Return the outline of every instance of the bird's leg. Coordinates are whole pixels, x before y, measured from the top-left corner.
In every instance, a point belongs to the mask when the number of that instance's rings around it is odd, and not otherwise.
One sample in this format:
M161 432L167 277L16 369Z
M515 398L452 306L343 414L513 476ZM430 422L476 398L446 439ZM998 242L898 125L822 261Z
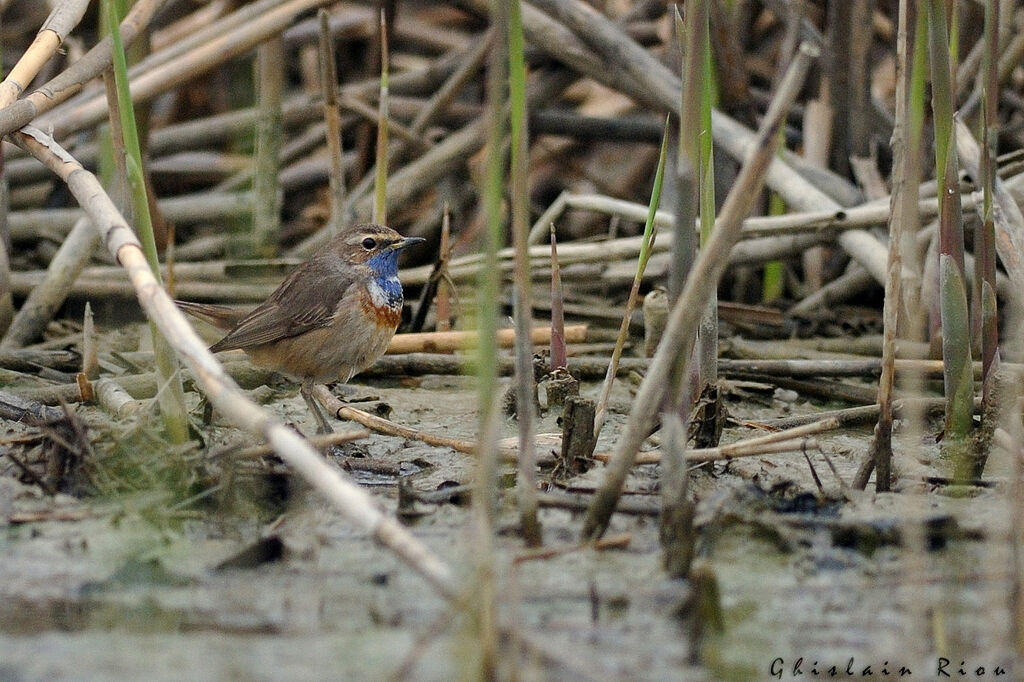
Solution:
M312 378L308 378L303 380L300 391L302 396L313 415L318 425L317 434L326 434L333 433L333 429L330 424L320 404L317 402L312 393L314 383Z

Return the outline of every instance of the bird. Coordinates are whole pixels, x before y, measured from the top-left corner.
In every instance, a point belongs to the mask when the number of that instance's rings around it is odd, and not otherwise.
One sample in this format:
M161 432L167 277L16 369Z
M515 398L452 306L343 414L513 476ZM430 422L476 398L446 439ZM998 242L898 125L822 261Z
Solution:
M314 383L345 382L370 366L385 352L400 322L403 305L403 291L398 275L397 259L403 249L426 240L420 237L405 237L389 227L368 223L356 225L340 233L303 263L260 305L247 314L225 306L182 301L175 301L181 309L226 331L226 335L210 347L211 352L239 349L245 351L254 364L271 368L299 382L301 394L317 422L319 434L333 431L312 393Z

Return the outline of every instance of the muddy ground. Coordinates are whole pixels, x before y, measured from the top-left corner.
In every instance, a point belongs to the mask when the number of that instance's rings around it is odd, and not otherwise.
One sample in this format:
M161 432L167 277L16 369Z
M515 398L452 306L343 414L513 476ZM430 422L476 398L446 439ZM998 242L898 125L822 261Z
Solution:
M997 488L933 488L880 495L843 489L821 453L809 454L820 490L802 453L757 457L700 468L693 477L705 574L716 578L725 629L696 626L700 600L688 584L667 580L662 569L656 515L617 513L607 534L624 544L605 550L584 549L512 564L527 554L516 532L517 517L510 491L500 516L497 561L501 619L529 645L517 662L521 679L792 679L869 671L878 678L938 679L944 656L955 671L1017 674L1008 661L1010 565L1006 492ZM9 474L0 479L0 680L382 679L406 672L411 680L467 677L477 644L468 621L442 602L422 580L291 478L273 477L278 504L233 502L226 480L214 494L183 503L150 493L77 499L67 495L50 496ZM475 435L477 394L469 377L427 376L356 382L344 392L353 401L387 405L397 423L468 439ZM417 491L471 481L471 458L453 450L376 434L361 443L372 459L397 465ZM434 505L418 502L404 515L415 534L467 578L475 557L467 502ZM836 407L781 393L726 402L733 418L756 420ZM870 440L867 426L818 438L842 480L849 481ZM577 541L582 514L548 507L541 514L546 547L567 548ZM284 417L308 433L314 428L295 389L257 390ZM629 498L657 510L657 465L642 465L629 480ZM628 408L630 381L617 382L610 418L596 449L609 451ZM355 471L354 475L393 513L399 504L396 477ZM214 417L205 429L211 450L244 438ZM603 475L601 465L570 483L584 493ZM730 426L725 443L754 434L750 428ZM537 431L557 431L554 413L543 416ZM988 475L1005 476L1005 463L993 461ZM597 384L583 384L583 395L597 395ZM514 435L514 422L504 421L505 435ZM77 408L88 422L94 408ZM940 473L942 461L926 462ZM263 459L264 470L281 468Z

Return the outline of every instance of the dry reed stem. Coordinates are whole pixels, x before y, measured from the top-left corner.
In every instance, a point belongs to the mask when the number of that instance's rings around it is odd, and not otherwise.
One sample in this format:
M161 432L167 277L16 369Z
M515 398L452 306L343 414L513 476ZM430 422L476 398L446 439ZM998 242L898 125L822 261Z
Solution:
M681 359L689 359L697 327L710 291L718 282L728 263L728 254L742 230L742 219L749 213L763 184L777 147L777 136L789 107L797 94L812 60L819 50L805 43L795 57L769 108L757 137L757 142L727 197L710 238L700 254L683 291L672 310L661 342L640 388L600 489L588 510L583 529L583 538L597 538L605 531L641 442L650 430L654 418L669 387L670 378Z
M73 289L76 281L93 255L101 237L88 218L84 216L79 218L51 261L40 282L32 286L27 298L15 316L0 344L0 348L18 348L33 342L40 336Z
M390 354L399 354L417 352L452 352L477 348L479 337L477 331L448 331L446 332L426 332L394 335L386 352ZM583 343L586 339L587 325L569 325L565 330L565 340L569 343ZM551 327L538 327L531 329L530 342L534 345L549 344L551 339ZM500 329L496 336L497 347L508 348L515 346L516 332L512 329Z
M36 76L49 59L53 57L69 33L78 25L89 5L89 0L65 0L54 7L29 47L0 84L0 108L5 107L17 100L27 86Z
M82 358L81 373L91 380L98 378L100 369L99 364L97 339L93 314L91 304L87 301L85 305L83 324L81 351Z
M212 404L240 428L263 437L284 461L325 497L347 518L368 533L421 575L446 599L454 599L458 591L450 568L398 522L384 514L370 495L328 464L304 439L246 397L218 363L153 276L138 241L94 176L85 170L51 138L38 130L28 129L15 135L15 141L45 164L67 184L72 193L86 210L110 252L127 271L146 315L158 326L178 355L189 367Z
M914 230L918 223L913 204L907 197L916 195L916 188L906 186L906 173L909 164L906 138L909 128L909 102L913 51L908 43L908 27L914 15L909 6L909 0L900 0L897 38L897 75L895 124L892 140L894 155L892 203L889 236L888 274L883 305L883 348L881 374L878 390L879 419L875 427L871 450L876 476L876 491L887 492L890 487L892 456L893 401L894 388L896 345L900 309L903 304L901 271L902 267L902 248L905 242L903 230Z
M259 114L256 126L256 149L252 167L253 179L254 206L251 233L243 252L269 258L276 254L280 230L280 215L282 198L278 185L282 139L282 103L285 80L285 52L283 40L275 35L258 46L256 58L256 86Z
M132 99L135 104L146 102L158 95L192 80L230 59L246 52L287 28L299 13L326 4L329 0L291 0L224 32L210 35L209 39L183 54L177 54L180 44L147 58L130 70ZM53 127L54 134L58 137L98 123L107 115L105 97L84 94L81 98L73 99L41 116L34 112L33 119L36 126ZM3 116L5 110L0 110L0 132L11 132Z
M591 7L578 0L535 0L524 7L524 26L529 40L552 57L593 78L642 102L675 111L680 100L681 81L651 54L632 41L619 27ZM840 210L840 205L811 183L779 157L771 165L765 182L796 210ZM844 250L871 273L877 282L885 283L887 256L885 247L869 233L859 230L842 232L838 240ZM715 142L736 159L743 159L755 145L753 133L733 119L716 110L712 112L712 132ZM803 239L802 249L814 244ZM531 5L543 9L527 12Z
M564 293L561 280L560 266L557 249L557 237L553 222L550 226L551 270L551 339L549 345L550 367L552 371L567 366L564 307Z
M108 36L95 45L89 52L60 74L29 95L0 109L0 138L26 125L45 112L49 111L79 92L85 83L99 76L112 66L112 39ZM128 47L148 24L163 0L139 0L133 6L120 25L121 34L124 45ZM106 112L101 112L95 122L101 121ZM104 100L102 94L96 99Z
M515 362L516 412L519 452L517 487L521 531L527 546L534 547L542 545L542 529L538 518L534 442L534 390L533 345L530 338L532 327L532 296L528 249L529 213L529 166L530 140L527 122L526 74L520 0L512 0L509 4L508 48L510 157L509 166L509 181L512 235L514 255L514 326L516 334L514 349ZM554 336L553 331L549 326L549 345Z
M344 218L342 211L346 194L346 180L343 162L342 129L341 115L338 106L338 82L333 41L328 25L328 13L326 9L321 8L318 14L319 26L319 62L321 93L326 124L326 137L330 161L329 184L331 201L328 231L332 236L339 234L344 226Z
M1005 293L1008 297L1012 308L1017 311L1024 310L1024 216L1018 204L1007 188L1006 183L995 176L993 182L992 218L995 234L995 247L1011 285ZM970 130L958 116L956 120L956 143L959 159L969 174L980 182L981 174L981 149ZM982 201L975 201L974 208L979 211L983 210ZM964 209L970 208L965 204Z

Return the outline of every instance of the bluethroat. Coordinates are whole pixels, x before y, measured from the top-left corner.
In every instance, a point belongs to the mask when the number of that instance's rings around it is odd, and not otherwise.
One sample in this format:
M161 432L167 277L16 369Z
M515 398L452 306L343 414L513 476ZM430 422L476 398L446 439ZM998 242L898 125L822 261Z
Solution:
M213 352L241 349L246 352L255 364L272 368L301 382L301 394L316 419L321 433L331 432L328 421L312 395L313 383L345 382L374 363L385 351L399 324L403 305L403 291L398 276L397 258L401 250L425 239L417 237L404 237L390 227L374 224L359 224L340 234L302 264L259 306L247 314L222 306L177 301L182 309L229 332L209 349Z

